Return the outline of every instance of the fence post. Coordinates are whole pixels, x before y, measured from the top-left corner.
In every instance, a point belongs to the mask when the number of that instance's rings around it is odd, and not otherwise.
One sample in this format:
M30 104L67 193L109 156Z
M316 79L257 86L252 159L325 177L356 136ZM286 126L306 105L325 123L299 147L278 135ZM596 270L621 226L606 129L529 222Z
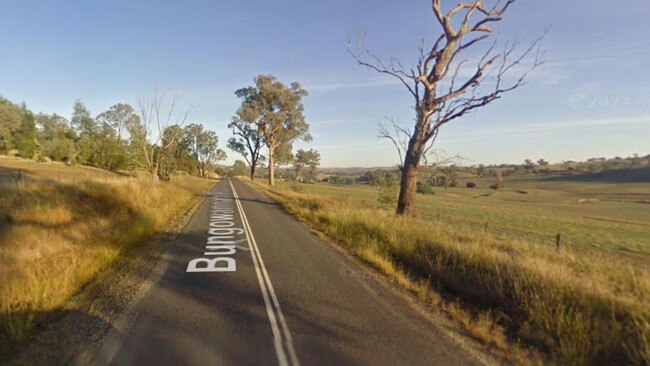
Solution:
M561 234L558 233L556 236L556 250L558 251L560 250L561 242Z

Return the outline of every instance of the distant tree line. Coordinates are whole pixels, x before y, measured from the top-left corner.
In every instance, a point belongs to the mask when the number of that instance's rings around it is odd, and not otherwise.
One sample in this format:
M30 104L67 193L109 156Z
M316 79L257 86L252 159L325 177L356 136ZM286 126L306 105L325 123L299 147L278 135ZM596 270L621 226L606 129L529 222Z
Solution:
M557 163L551 163L543 159L527 159L521 164L500 164L488 165L482 164L466 166L454 164L430 164L426 166L419 178L417 188L417 193L434 193L429 187L458 187L475 188L479 186L477 182L482 182L482 186L497 189L505 188L504 177L513 176L546 175L550 177L567 176L577 176L597 179L603 174L624 170L640 170L645 172L643 176L648 176L648 169L650 169L650 155L642 156L638 154L629 157L599 158L591 158L584 161L565 161ZM394 187L400 183L400 171L397 167L390 169L375 169L364 172L338 173L331 175L324 175L321 182L341 185L350 184L366 184L381 189L385 187Z
M177 98L173 99L166 110L163 96L156 95L151 101L139 100L137 113L130 104L118 103L94 117L84 104L79 100L75 102L70 120L56 114L33 113L24 104L18 105L0 96L0 154L14 154L21 157L41 161L55 161L92 166L110 170L129 170L142 169L148 171L154 180L167 180L173 172L181 171L206 178L215 168L217 163L226 158L226 152L218 148L219 140L215 132L208 130L201 124L193 123L185 126L188 112L174 113Z
M500 170L504 176L526 174L563 173L579 174L584 173L598 174L604 171L627 169L650 168L650 154L643 156L635 153L633 156L625 157L603 158L590 158L584 161L573 161L569 160L556 163L550 163L544 159L539 159L535 161L531 159L527 159L521 164L508 164L486 165L482 164L458 168L462 171L470 172L480 177L487 176L493 176L496 169Z

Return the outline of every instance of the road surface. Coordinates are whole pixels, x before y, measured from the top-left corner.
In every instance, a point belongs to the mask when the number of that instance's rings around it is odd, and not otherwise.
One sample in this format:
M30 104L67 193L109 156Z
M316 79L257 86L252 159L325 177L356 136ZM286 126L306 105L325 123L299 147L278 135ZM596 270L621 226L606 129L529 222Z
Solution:
M166 255L163 268L148 291L132 306L121 325L77 362L84 364L137 365L333 365L351 364L384 365L467 365L482 364L466 348L408 304L407 300L371 276L354 261L317 237L262 194L243 182L225 179L220 181L208 194Z

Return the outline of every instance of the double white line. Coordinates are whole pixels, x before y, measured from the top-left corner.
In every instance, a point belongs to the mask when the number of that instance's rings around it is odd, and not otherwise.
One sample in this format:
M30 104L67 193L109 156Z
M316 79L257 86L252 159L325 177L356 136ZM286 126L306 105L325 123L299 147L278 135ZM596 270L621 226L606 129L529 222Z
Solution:
M292 338L290 333L272 284L245 213L235 189L230 179L228 179L245 231L246 237L253 250L250 250L256 272L258 281L260 285L267 312L273 332L274 340L274 345L277 355L279 364L283 366L291 364L296 366L300 366L292 343ZM286 353L283 343L283 334L286 341ZM279 321L281 329L277 326ZM287 359L287 351L289 355Z

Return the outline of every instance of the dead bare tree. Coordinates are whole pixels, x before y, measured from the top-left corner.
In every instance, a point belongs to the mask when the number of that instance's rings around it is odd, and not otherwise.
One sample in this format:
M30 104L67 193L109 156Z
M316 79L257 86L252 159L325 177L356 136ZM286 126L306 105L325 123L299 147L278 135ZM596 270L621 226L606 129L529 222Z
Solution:
M544 63L544 53L540 47L543 36L537 39L519 53L517 41L509 42L498 48L492 25L502 20L505 13L516 0L495 0L491 6L486 5L487 1L479 0L459 2L445 12L441 7L441 0L432 0L431 7L437 23L443 29L430 47L424 47L424 40L419 47L418 61L414 67L406 69L398 59L392 57L388 63L363 48L364 33L360 38L359 47L354 51L349 43L348 51L358 64L398 79L414 98L416 116L413 131L393 124L394 132L380 126L380 136L393 142L400 152L401 183L396 213L400 215L414 215L414 202L420 163L422 159L432 147L441 127L448 123L498 99L504 94L525 84L528 73ZM486 48L481 57L473 62L460 57L468 48L485 43ZM506 76L518 70L518 75L511 80L506 80ZM493 37L491 44L484 42Z
M142 155L135 161L150 174L153 181L158 181L161 165L180 141L183 135L182 127L185 123L189 114L194 106L180 112L177 111L177 104L181 96L177 94L171 98L169 106L165 109L165 96L156 92L152 98L148 99L141 96L137 98L138 111L140 116L138 123L130 126L132 142Z
M410 131L402 126L394 118L385 117L385 119L391 123L392 131L383 124L379 122L378 129L378 137L389 140L395 146L399 160L398 166L401 170L403 166L403 159L408 149L408 144L412 134ZM457 164L466 159L462 155L447 156L443 151L439 150L433 149L435 137L434 136L423 151L421 159L424 163L424 169L436 168L434 167L450 164Z

